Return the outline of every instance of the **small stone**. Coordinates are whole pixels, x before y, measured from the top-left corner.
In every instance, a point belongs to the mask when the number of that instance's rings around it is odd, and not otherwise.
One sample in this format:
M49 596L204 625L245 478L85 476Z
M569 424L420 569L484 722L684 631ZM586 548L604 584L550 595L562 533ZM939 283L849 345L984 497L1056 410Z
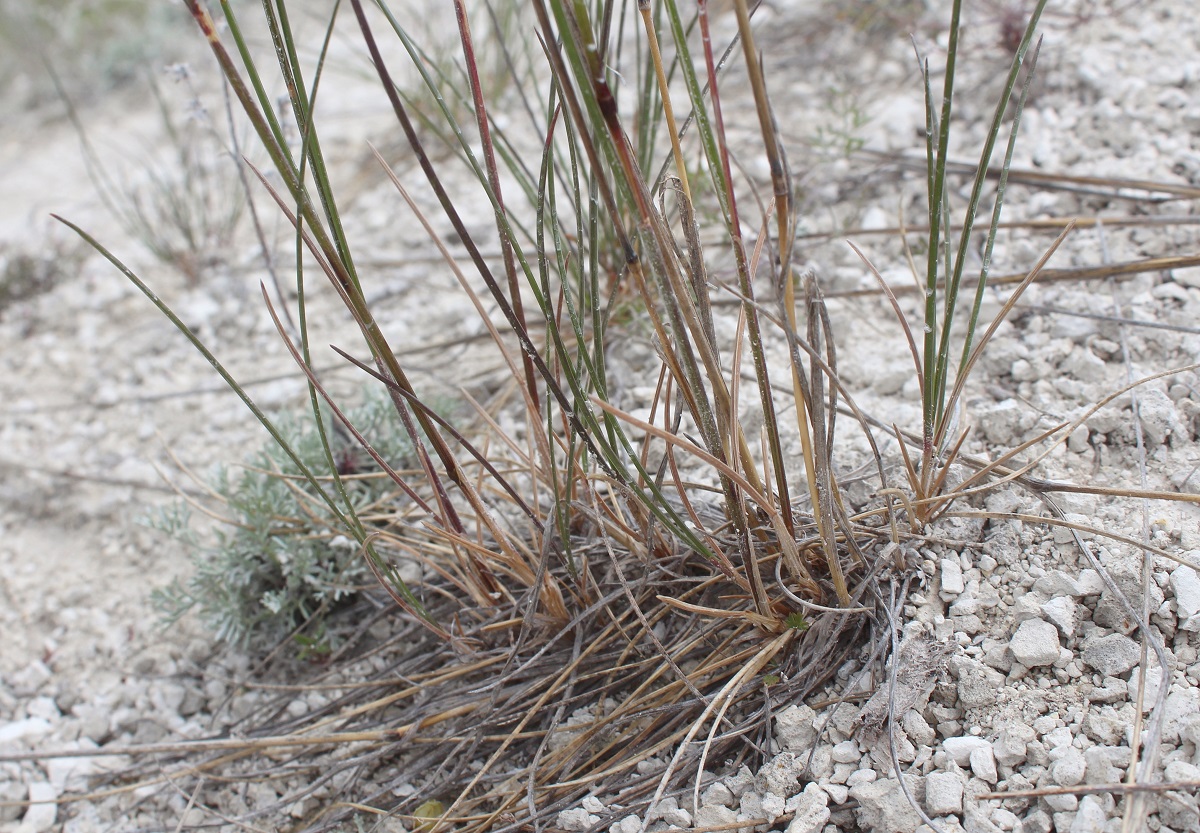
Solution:
M796 755L790 752L784 752L777 755L760 768L755 784L761 792L786 796L794 794L799 788Z
M1015 813L1003 808L993 809L991 818L994 824L1002 830L1007 831L1012 831L1017 829L1020 824L1020 820Z
M965 585L961 565L957 559L945 558L940 560L941 584L941 592L944 597L956 597L965 591Z
M1104 591L1105 587L1104 581L1096 570L1088 568L1080 571L1077 577L1077 584L1080 597L1100 595Z
M1000 828L992 822L978 805L968 804L965 809L963 827L965 833L1001 833Z
M1023 359L1017 359L1011 366L1010 371L1012 378L1016 381L1033 381L1039 378L1039 374L1030 361Z
M1070 794L1052 794L1044 797L1045 804L1054 812L1056 818L1065 813L1073 814L1077 809L1079 801L1076 795ZM1061 826L1056 823L1055 826L1057 830L1069 830L1069 822L1065 825Z
M1188 762L1181 760L1176 760L1168 763L1164 769L1164 775L1167 782L1195 782L1200 781L1200 767Z
M1084 720L1083 729L1087 737L1097 743L1107 745L1115 745L1121 742L1129 722L1117 714L1111 706L1105 706L1100 709L1091 709Z
M849 788L843 785L827 783L821 783L820 786L827 794L830 800L836 805L841 805L846 803L849 797Z
M727 777L723 780L735 799L740 799L753 783L754 777L746 765L742 765L736 774Z
M1061 570L1053 570L1037 578L1032 589L1047 598L1052 598L1056 596L1064 596L1077 597L1081 595L1078 579Z
M901 724L904 732L912 743L922 746L930 746L936 741L936 732L916 709L911 709L902 717Z
M14 821L20 818L25 808L15 802L23 802L27 796L27 789L25 784L12 780L0 779L0 822ZM14 802L9 806L3 806L8 802Z
M852 740L847 740L839 743L834 746L832 752L833 760L837 763L853 763L859 761L861 757L857 742Z
M48 733L52 728L50 722L43 718L37 717L31 717L0 725L0 746L20 741L33 741Z
M1089 450L1090 428L1085 424L1079 424L1071 433L1068 437L1067 446L1070 451L1076 453L1083 453Z
M1070 728L1065 726L1052 729L1043 733L1042 743L1051 750L1057 750L1071 746L1073 741L1073 734Z
M641 818L631 813L609 826L609 833L639 833L641 826ZM702 807L701 812L704 812Z
M1087 695L1088 700L1093 703L1107 704L1123 701L1128 698L1128 685L1125 680L1118 677L1105 676L1101 687L1092 689Z
M1175 406L1165 391L1152 387L1146 387L1138 391L1138 409L1144 436L1149 446L1158 446L1166 442L1168 437L1173 437L1173 442L1178 442L1189 435L1183 426Z
M27 716L33 718L41 718L48 721L56 721L62 716L60 711L53 698L46 696L41 696L29 701L26 707Z
M1180 722L1179 727L1180 735L1182 739L1200 748L1200 714L1193 714L1187 716Z
M990 743L983 738L969 735L944 739L942 746L947 756L959 766L964 768L969 766L971 753L977 749L990 748Z
M1064 754L1051 764L1050 774L1056 784L1065 787L1076 786L1083 781L1086 771L1086 761L1082 753L1077 749L1068 746L1062 748Z
M1105 676L1117 676L1128 672L1139 660L1140 650L1137 643L1120 633L1114 633L1093 641L1082 650L1082 657L1083 662Z
M1193 568L1181 565L1172 572L1170 578L1170 583L1175 595L1175 604L1179 630L1194 632L1200 631L1200 577Z
M737 814L731 809L721 805L703 805L699 810L695 819L696 827L704 828L713 827L721 827L734 824L737 820ZM638 819L638 828L640 831L640 819Z
M1107 784L1121 781L1121 774L1113 764L1108 753L1109 749L1099 746L1089 748L1084 751L1084 756L1086 763L1086 770L1085 781L1089 784Z
M690 813L684 808L676 807L667 810L660 815L661 820L669 825L685 829L692 827L692 818Z
M661 799L654 807L649 817L652 820L657 819L661 819L665 814L673 811L679 807L678 799L672 796L668 796Z
M764 793L761 798L761 804L763 817L770 819L772 823L786 812L786 802L784 798L774 793Z
M1026 760L1028 745L1036 739L1036 733L1031 727L1021 723L1010 723L1000 730L996 741L992 744L995 757L1000 766L1015 767Z
M1099 626L1127 635L1133 632L1136 627L1136 621L1129 613L1126 607L1112 591L1106 588L1094 607L1093 620ZM1141 610L1143 590L1139 576L1128 572L1113 571L1112 580L1128 602L1137 610ZM1151 582L1148 588L1150 599L1150 609L1154 610L1161 606L1165 598L1162 590L1155 582Z
M1142 678L1143 667L1138 666L1132 670L1128 687L1130 691L1136 692L1140 687L1144 686L1144 707L1148 711L1157 699L1162 679L1162 669L1156 666L1151 667L1145 675L1144 682Z
M600 820L598 816L589 813L585 808L572 808L560 812L556 818L557 825L560 829L577 833L584 831Z
M735 799L733 794L729 788L721 781L717 781L709 786L703 793L701 797L702 805L706 805L732 807Z
M949 772L934 772L926 776L926 812L931 816L941 816L951 814L960 814L963 808L964 778L961 773Z
M1107 817L1100 799L1092 795L1081 798L1075 818L1070 827L1070 833L1103 833L1104 828L1107 821Z
M808 761L802 773L807 780L822 782L827 781L834 771L835 764L832 760L832 746L828 744L820 744L811 753L802 757L801 761Z
M775 719L775 735L782 749L794 752L808 752L817 741L818 733L814 725L816 713L812 708L806 705L794 704L780 712Z
M1063 637L1070 639L1074 637L1078 623L1078 616L1075 603L1071 597L1060 596L1051 599L1041 606L1041 611L1045 618L1055 626Z
M105 758L74 757L70 758L51 758L44 761L43 765L49 781L58 793L69 792L86 792L88 784L88 777L104 767L101 763ZM86 741L74 745L81 749L96 749L96 744Z
M1019 624L1029 620L1040 619L1042 615L1041 609L1046 600L1040 593L1034 591L1017 598L1010 608L1009 612L1015 622Z
M984 649L983 662L989 667L1006 674L1011 670L1013 662L1012 656L1008 651L1006 643L985 637L983 645Z
M1200 690L1189 686L1185 688L1173 688L1167 696L1163 712L1162 733L1163 740L1168 743L1176 743L1180 740L1182 731L1189 725L1188 721L1190 717L1200 711Z
M950 662L951 669L957 680L959 704L962 708L969 709L984 707L995 703L1004 683L1004 675L976 660L966 657L955 656Z
M597 814L605 812L606 806L596 796L586 796L580 803L582 808L586 810L590 813Z
M830 811L828 807L829 795L815 783L810 783L805 787L793 809L794 815L786 829L786 833L817 833L822 830L825 824L830 819Z
M1027 667L1034 667L1051 665L1059 659L1060 654L1059 635L1054 625L1039 619L1024 621L1017 629L1009 643L1009 647L1017 661Z
M738 814L739 819L756 819L765 817L765 813L762 804L762 797L759 793L749 790L742 794L739 801Z
M41 781L36 781L28 784L28 799L31 803L23 816L19 830L23 833L43 833L53 828L57 818L57 806L54 802L59 795L51 784Z
M878 778L878 773L873 769L865 768L854 771L846 780L846 785L852 789L860 785L875 782Z
M1052 821L1050 815L1040 808L1035 808L1022 820L1022 833L1049 833L1052 829Z
M988 783L994 785L998 780L998 776L995 757L991 745L974 749L970 754L969 759L971 770L975 776Z
M1022 422L1024 414L1024 407L1016 400L1011 398L1002 401L993 406L989 413L983 414L980 423L983 432L987 440L994 445L1003 446L1013 446L1017 438L1022 432Z
M873 782L859 785L850 790L850 797L859 804L854 813L859 829L877 831L900 831L915 830L922 824L922 819L912 807L895 779L882 779ZM916 802L923 802L925 797L924 778L905 775L905 783Z

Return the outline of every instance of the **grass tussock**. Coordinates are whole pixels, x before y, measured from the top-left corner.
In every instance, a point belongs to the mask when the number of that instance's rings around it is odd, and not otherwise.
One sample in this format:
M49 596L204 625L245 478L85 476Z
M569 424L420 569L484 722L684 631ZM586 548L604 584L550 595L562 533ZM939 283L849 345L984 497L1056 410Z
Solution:
M273 422L143 281L96 241L87 238L173 319L259 418L278 445L270 469L302 513L343 534L391 602L366 597L330 661L340 681L329 704L296 720L267 708L244 724L245 742L217 739L175 749L200 773L269 747L309 750L255 776L283 779L338 761L309 791L337 772L355 773L303 827L332 830L364 807L431 830L519 830L590 794L616 795L627 813L645 811L664 796L687 794L703 768L763 751L772 711L811 696L851 656L876 669L894 648L901 604L914 575L908 554L968 497L1032 471L1017 459L1029 443L993 461L968 456L959 422L963 387L1000 322L1047 264L1058 241L1024 274L995 322L979 320L1014 144L1036 54L1034 32L1043 2L1025 22L964 207L951 207L949 157L961 4L954 2L944 72L922 56L928 130L926 255L913 271L924 294L923 321L909 323L891 295L922 393L922 424L894 427L862 413L837 371L837 342L817 275L797 270L795 188L771 100L771 59L759 53L750 5L732 0L733 42L717 44L708 3L647 2L629 6L534 0L501 21L492 6L449 3L461 53L450 66L429 61L398 8L356 1L334 4L323 45L315 54L296 44L287 2L268 2L254 22L223 2L221 25L195 0L188 5L270 167L246 166L294 229L296 306L288 319L265 289L263 299L308 385L313 431L306 449ZM322 143L325 57L335 34L357 37L406 145L406 174L377 159L407 222L418 224L488 331L510 403L503 420L468 392L422 389L375 317L357 267L363 254L343 216ZM360 345L335 349L383 392L409 450L400 458L365 421L329 395L316 365L305 300L315 280L335 291L363 337ZM347 441L395 497L383 515L364 505L339 455ZM616 373L627 331L650 332L657 361L641 371L638 400ZM855 502L837 454L849 430L870 447L868 498ZM966 275L977 213L989 211L982 269ZM275 562L294 550L270 531L248 530ZM478 58L481 32L515 32L485 64ZM300 144L288 141L272 91L284 88ZM398 54L425 85L421 94L399 88ZM275 45L275 62L253 59L251 28ZM855 26L891 25L890 14L876 3ZM288 590L257 590L248 603L292 602ZM1001 182L987 206L983 186L996 158ZM206 578L215 593L231 584L219 561ZM731 119L755 125L751 139L732 140ZM415 793L400 797L390 788L421 773ZM491 209L486 233L472 218L481 203ZM385 790L354 792L369 773ZM1071 431L1062 426L1037 439L1053 444ZM757 181L744 172L751 158L767 173Z

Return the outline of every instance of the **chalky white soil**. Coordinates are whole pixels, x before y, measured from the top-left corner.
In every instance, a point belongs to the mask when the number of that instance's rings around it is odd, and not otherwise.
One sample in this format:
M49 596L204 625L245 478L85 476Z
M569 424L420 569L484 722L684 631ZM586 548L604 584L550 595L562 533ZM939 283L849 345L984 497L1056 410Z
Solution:
M195 492L186 473L237 460L266 436L189 345L112 267L94 254L71 268L51 291L0 310L0 756L30 750L112 747L211 734L253 706L251 694L228 700L250 663L220 649L191 621L163 632L147 599L149 592L189 569L179 548L139 527L138 518L172 497L162 477ZM941 830L1088 833L1119 830L1125 801L1109 793L985 799L986 794L1123 781L1134 767L1143 782L1192 782L1191 787L1147 797L1149 831L1199 830L1195 786L1200 780L1200 577L1189 567L1156 555L1144 589L1140 550L1084 531L1098 564L1083 557L1069 531L1016 521L950 521L914 556L921 573L903 610L910 652L940 645L914 683L894 741L908 791ZM823 280L840 349L839 368L861 408L891 424L919 425L918 393L903 336L885 302L853 291L876 285L844 240L853 238L899 291L911 285L899 241L878 229L922 221L922 171L895 162L896 152L922 157L923 107L908 30L939 67L945 9L903 14L882 3L870 19L818 22L813 3L783 0L762 11L761 23L777 116L789 136L806 232L800 254ZM1027 174L1141 180L1141 186L1078 180L1066 187L1019 181L1009 191L1006 220L1104 218L1076 229L1049 265L1058 269L1200 253L1200 18L1185 0L1050 3L1041 57L1013 166ZM1035 285L997 334L965 399L970 453L995 455L1087 410L1132 380L1200 361L1200 267ZM264 269L248 232L193 286L123 235L90 190L71 128L50 105L0 120L0 240L7 249L74 262L76 243L46 215L55 210L95 232L174 305L268 409L295 406L303 389L257 295ZM761 818L790 833L915 830L923 823L896 782L887 734L875 740L859 725L861 698L834 708L781 707L774 728L778 754L759 770L707 772L699 806L671 799L657 807L649 829L726 826ZM349 218L370 245L364 280L402 350L476 331L468 309L393 195L363 163L367 139L387 135L386 107L343 44L332 78L354 92L328 101L334 126L325 146L355 198ZM45 801L87 789L89 774L128 762L82 758L0 763L0 802L39 801L31 806L0 804L0 831L172 830L205 822L217 829L285 829L319 807L319 794L239 826L231 820L286 797L255 786L208 784L193 806L181 791L105 797L58 806ZM1041 478L1172 492L1200 493L1200 390L1194 370L1150 381L1091 415L1035 472ZM1064 493L1055 498L1069 519L1132 537L1200 565L1200 513L1187 504ZM1003 3L969 3L956 128L962 162L974 160L1006 63ZM106 154L131 166L143 142L162 143L144 96L119 91L81 112ZM994 274L1020 272L1035 262L1059 230L1018 228L999 236ZM614 832L634 833L644 825L600 794L559 815L558 828L582 831L611 817ZM1096 566L1140 609L1145 599L1168 666L1160 667ZM356 344L327 291L314 310L322 343ZM998 490L980 504L997 512L1042 514L1044 506L1027 491ZM432 379L450 377L454 354L417 360ZM847 430L844 470L862 463L865 446ZM198 50L193 67L202 90L211 86L211 67ZM357 389L353 373L334 376L343 393ZM272 218L268 232L286 253L287 238ZM902 307L916 320L914 295L901 294ZM1000 292L988 295L985 316L1000 308ZM166 84L181 109L190 94ZM959 178L953 198L960 207L968 185ZM755 123L744 117L733 130L753 133ZM1141 725L1136 700L1146 668Z

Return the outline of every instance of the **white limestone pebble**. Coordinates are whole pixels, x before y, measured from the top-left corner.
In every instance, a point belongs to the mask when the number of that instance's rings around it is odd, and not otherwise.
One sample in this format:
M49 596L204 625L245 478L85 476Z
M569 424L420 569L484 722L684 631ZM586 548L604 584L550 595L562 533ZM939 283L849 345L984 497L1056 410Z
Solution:
M1200 781L1200 766L1181 760L1176 760L1168 763L1164 769L1164 775L1167 782L1193 782Z
M775 736L783 750L795 752L808 752L816 742L818 733L814 723L817 714L811 707L801 704L794 704L780 712L775 719Z
M1041 606L1041 611L1045 618L1054 625L1065 638L1070 639L1074 637L1078 624L1078 615L1075 603L1071 597L1060 596L1051 599Z
M843 784L820 783L820 786L834 804L839 805L845 804L848 800L849 796L849 788Z
M51 723L42 717L30 717L0 725L0 745L10 744L19 741L33 741L48 733L52 728Z
M996 759L1000 765L1014 767L1026 760L1028 752L1028 744L1036 740L1036 733L1034 729L1026 724L1014 722L1006 725L1000 731L997 739L993 744L993 751Z
M736 823L737 819L736 813L730 808L719 805L702 805L695 818L696 827L704 828L713 827L722 827Z
M1170 578L1170 583L1175 595L1175 606L1178 626L1182 631L1193 632L1200 631L1200 577L1193 568L1181 565L1172 572Z
M1053 625L1040 619L1031 619L1021 623L1010 640L1009 647L1015 658L1023 665L1030 668L1051 665L1058 660L1060 653L1059 636L1057 628Z
M871 783L877 780L878 774L874 769L866 768L855 770L847 779L845 784L852 789L863 784Z
M1071 746L1065 746L1056 751L1057 759L1050 765L1050 774L1056 784L1065 787L1076 786L1083 781L1086 771L1086 760L1082 752Z
M1100 799L1093 795L1083 796L1080 801L1076 815L1070 826L1070 833L1103 833L1108 818Z
M948 738L943 741L943 750L959 767L969 767L971 754L976 750L986 747L990 749L990 743L984 738L968 735L958 737Z
M832 752L833 760L837 763L851 763L859 761L861 757L857 742L853 740L847 740L839 743L834 746Z
M557 825L560 829L577 833L586 830L594 824L599 822L599 816L590 813L584 808L571 808L560 812L556 818Z
M944 597L949 596L956 597L965 591L965 586L962 568L958 560L951 558L943 558L940 562L941 584L941 592Z
M1080 571L1076 580L1079 595L1080 597L1099 595L1104 591L1105 587L1104 581L1096 570L1089 568Z
M850 791L850 797L859 804L854 812L859 829L877 831L902 831L915 830L921 825L922 819L912 807L897 781L893 779L883 779L856 786ZM923 802L925 795L924 777L905 775L905 782L912 796L919 802Z
M704 790L701 797L701 804L707 806L717 806L732 807L735 800L733 793L723 782L717 781Z
M1066 596L1077 597L1081 595L1079 582L1077 578L1061 570L1053 570L1037 578L1033 585L1033 589L1049 598L1057 596Z
M960 814L963 810L964 779L961 772L934 772L926 776L926 812L932 816L941 816L951 814Z
M794 816L786 829L786 833L817 833L822 830L831 815L828 807L829 795L815 783L809 783L801 794L795 798L795 806L791 808L794 812Z
M593 814L603 813L607 808L602 801L595 796L586 796L580 803L582 808Z
M1113 633L1093 641L1084 647L1081 657L1084 663L1097 671L1105 677L1121 675L1129 671L1139 660L1140 650L1137 643L1120 633Z
M660 815L661 820L669 825L685 829L692 827L692 816L685 808L675 807L667 810Z
M997 671L972 658L957 656L950 659L950 665L952 672L957 679L957 687L959 706L967 709L983 707L995 703L1003 688L1004 676Z
M57 819L57 805L53 803L58 796L57 790L49 783L44 781L36 781L28 784L28 799L31 803L23 816L19 830L23 833L43 833L53 828Z
M969 756L969 762L972 773L977 777L990 784L995 784L998 780L998 775L995 756L991 744L973 749Z

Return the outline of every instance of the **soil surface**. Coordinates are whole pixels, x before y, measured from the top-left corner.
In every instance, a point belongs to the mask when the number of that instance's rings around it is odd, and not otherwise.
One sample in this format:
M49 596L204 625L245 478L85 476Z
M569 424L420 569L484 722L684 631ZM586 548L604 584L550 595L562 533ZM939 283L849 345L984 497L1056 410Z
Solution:
M148 512L201 489L193 478L262 447L267 435L200 356L134 286L47 214L53 210L90 231L152 285L267 410L298 409L306 388L263 307L258 284L269 279L247 217L204 262L165 263L113 215L90 182L77 133L59 106L47 105L0 119L0 261L5 281L44 284L0 311L0 755L158 742L219 732L251 705L228 697L244 680L252 661L220 646L192 619L164 630L148 595L191 569L182 549L139 523ZM1149 544L1178 561L1084 530L1096 560L1083 556L1069 529L1013 520L949 519L913 557L921 575L904 607L909 664L926 663L895 741L907 788L929 818L918 816L895 778L888 741L858 727L863 701L817 710L799 704L776 714L776 753L758 769L708 772L701 802L661 803L648 819L622 814L614 798L595 795L558 815L557 828L583 831L603 822L619 833L766 822L789 833L914 830L932 819L942 831L1119 831L1126 803L1109 792L995 798L988 795L1121 781L1192 782L1169 796L1149 795L1147 830L1200 830L1195 784L1200 781L1200 574L1200 515L1194 503L1057 492L1053 498L1069 521ZM869 2L857 14L793 0L763 7L760 24L777 116L789 138L802 218L801 257L822 280L839 346L839 373L862 411L911 430L920 426L920 393L903 334L869 270L845 242L852 240L893 287L910 321L919 321L917 296L896 227L925 221L921 83L908 34L940 66L945 9ZM1200 255L1200 17L1183 1L1050 3L1039 63L1021 128L992 274L1023 274L1049 247L1067 219L1081 218L1048 265L1055 270ZM974 426L966 452L994 457L1062 423L1080 422L1033 473L1046 480L1197 496L1200 491L1200 377L1188 366L1200 360L1200 266L1148 265L1093 278L1035 282L996 333L966 394L962 423ZM347 195L348 217L364 243L363 279L385 329L424 372L416 384L469 384L491 372L462 351L480 327L430 245L370 162L368 144L392 141L386 107L349 36L336 42L328 84L346 91L328 102L325 151ZM208 786L202 796L158 788L55 805L54 798L87 791L92 775L130 762L110 757L0 762L0 831L175 830L204 823L219 829L289 829L312 816L320 795L299 799L246 784ZM142 89L118 89L78 111L92 143L117 180L148 195L172 151L151 98ZM969 2L955 127L958 159L973 166L1009 59L1016 7ZM197 46L187 81L176 71L160 80L165 103L180 115L201 106L215 122L224 108L211 63ZM320 344L356 344L353 326L325 286L315 293L312 313ZM998 513L1044 515L1045 507L1031 491L997 489L974 506ZM315 358L341 396L358 396L362 380L328 350ZM265 236L287 279L289 236L261 198ZM848 473L870 458L860 434L847 428L840 465ZM1011 286L997 282L984 301L984 319L998 312ZM1150 612L1149 640L1121 604ZM963 175L951 197L960 212L971 182ZM319 23L304 19L304 34L319 43ZM758 129L746 113L733 132ZM1183 368L1122 392L1132 381Z

